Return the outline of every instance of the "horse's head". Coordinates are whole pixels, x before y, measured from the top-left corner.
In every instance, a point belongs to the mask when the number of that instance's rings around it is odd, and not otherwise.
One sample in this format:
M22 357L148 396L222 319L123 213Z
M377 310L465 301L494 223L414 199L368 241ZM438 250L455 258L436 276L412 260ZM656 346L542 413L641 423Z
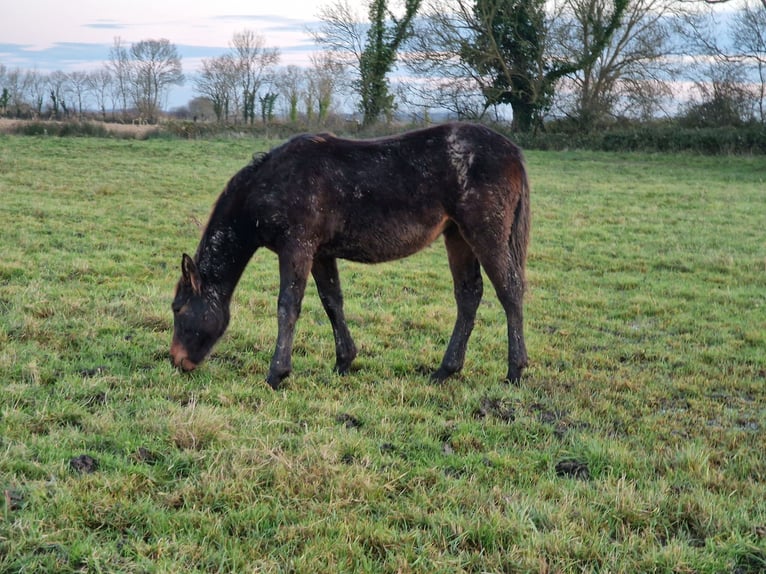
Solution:
M228 305L223 304L215 290L205 286L197 266L192 258L184 254L182 260L182 276L178 283L172 307L174 318L174 332L170 353L173 364L186 372L194 369L202 362L225 331L229 321Z

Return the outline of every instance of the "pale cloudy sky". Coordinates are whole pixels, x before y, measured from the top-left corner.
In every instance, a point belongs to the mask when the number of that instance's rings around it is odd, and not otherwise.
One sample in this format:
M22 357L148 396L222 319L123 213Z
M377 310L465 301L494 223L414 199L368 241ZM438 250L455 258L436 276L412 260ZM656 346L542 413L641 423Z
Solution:
M197 68L200 59L220 55L227 49L234 33L250 29L265 36L268 46L280 48L282 64L306 64L309 53L316 48L304 29L317 21L316 15L325 1L297 0L57 0L20 0L11 9L7 6L0 7L0 63L10 69L33 69L41 72L87 70L99 67L107 58L115 37L119 36L127 44L146 39L166 38L179 49L185 73L190 74Z

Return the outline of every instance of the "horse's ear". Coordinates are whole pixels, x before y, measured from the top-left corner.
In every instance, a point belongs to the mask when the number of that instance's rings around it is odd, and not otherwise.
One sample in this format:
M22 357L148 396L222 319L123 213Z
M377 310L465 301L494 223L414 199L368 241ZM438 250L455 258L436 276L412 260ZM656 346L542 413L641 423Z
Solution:
M193 259L188 254L184 253L182 257L182 273L183 281L192 288L193 292L197 294L201 294L201 281L198 269Z

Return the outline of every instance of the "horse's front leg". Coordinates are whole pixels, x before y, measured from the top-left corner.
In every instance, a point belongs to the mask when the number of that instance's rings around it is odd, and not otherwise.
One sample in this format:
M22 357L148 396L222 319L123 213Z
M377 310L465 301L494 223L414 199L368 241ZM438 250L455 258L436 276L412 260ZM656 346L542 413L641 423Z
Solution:
M280 286L278 301L278 332L276 346L267 378L267 382L273 389L277 389L284 378L288 376L292 369L291 359L295 326L301 310L302 301L311 267L312 256L300 250L286 250L279 254Z
M347 326L343 310L343 300L336 259L331 257L317 257L313 261L312 272L321 301L332 326L336 349L336 358L335 371L341 374L346 374L357 353L356 347Z

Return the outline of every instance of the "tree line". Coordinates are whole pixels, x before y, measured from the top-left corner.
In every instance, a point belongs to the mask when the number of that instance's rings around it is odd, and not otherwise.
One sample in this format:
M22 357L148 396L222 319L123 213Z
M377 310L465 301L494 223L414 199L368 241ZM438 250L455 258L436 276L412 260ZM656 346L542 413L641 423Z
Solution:
M268 123L277 119L314 126L326 124L334 112L353 109L366 127L405 113L427 121L438 111L462 119L510 119L516 132L541 131L552 117L587 132L624 119L646 121L661 117L675 117L694 126L766 123L766 0L600 0L365 0L366 11L346 0L335 0L319 9L319 25L309 31L318 48L308 66L280 66L280 52L252 29L235 33L225 54L204 60L192 80L196 96L188 105L190 115L222 123ZM96 71L42 74L35 71L8 70L0 63L0 116L59 118L95 113L106 119L135 119L155 123L166 105L169 89L186 81L177 49L168 39L144 40L128 46L116 37L105 64ZM717 5L724 3L729 9L723 14Z
M33 70L9 70L0 63L0 115L23 118L48 119L82 118L86 113L97 113L103 120L131 118L149 123L156 122L164 106L169 88L184 82L181 59L176 46L166 39L140 41L128 46L119 38L115 38L108 60L102 67L93 71L54 72L46 74Z

